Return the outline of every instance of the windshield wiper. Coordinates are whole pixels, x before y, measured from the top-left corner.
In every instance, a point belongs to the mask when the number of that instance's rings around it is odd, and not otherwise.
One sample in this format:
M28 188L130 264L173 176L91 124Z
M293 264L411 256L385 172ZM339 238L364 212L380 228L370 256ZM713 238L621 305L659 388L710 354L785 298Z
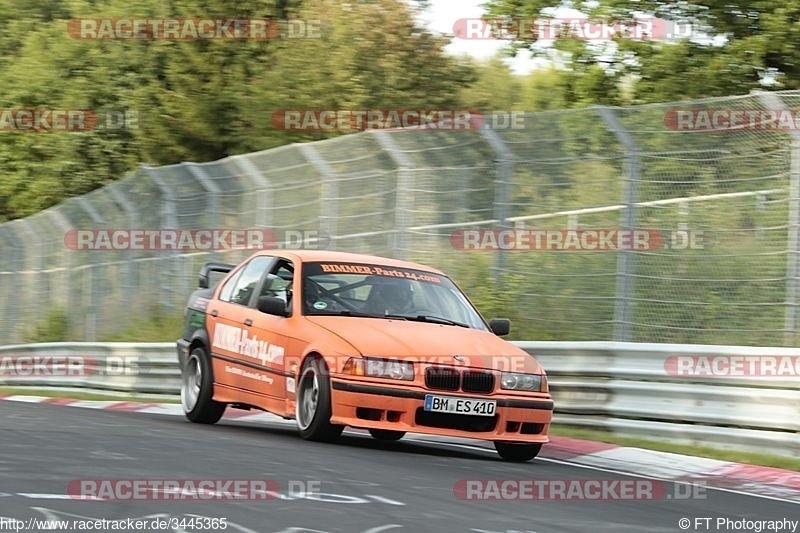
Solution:
M352 310L326 311L316 311L309 314L309 316L344 316L372 318L395 319L433 323L457 326L466 328L470 328L469 325L454 321L447 318L429 315L408 315L385 313L387 314L373 314Z
M404 318L408 320L433 323L457 326L467 328L471 327L469 325L454 321L447 318L429 315L387 315L396 318Z
M406 315L397 314L385 313L386 314L376 315L375 316L382 318L393 319L410 320L413 318Z
M381 318L381 315L376 315L362 312L358 311L344 310L334 311L322 311L314 310L313 312L309 312L307 316L345 316L360 317L377 318Z
M406 315L384 314L374 314L351 310L327 311L315 311L313 313L309 313L308 316L336 316L359 317L372 318L393 319L412 320L415 318Z

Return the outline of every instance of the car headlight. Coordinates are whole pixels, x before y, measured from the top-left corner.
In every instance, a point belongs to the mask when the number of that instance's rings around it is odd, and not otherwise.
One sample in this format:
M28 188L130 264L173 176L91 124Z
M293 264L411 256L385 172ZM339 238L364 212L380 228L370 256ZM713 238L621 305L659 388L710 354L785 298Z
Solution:
M354 375L390 379L405 380L410 381L414 379L414 363L393 359L369 358L351 358L345 364L342 372Z
M502 372L501 377L501 388L507 390L527 391L536 392L546 391L547 387L547 379L545 375L537 374L513 373Z

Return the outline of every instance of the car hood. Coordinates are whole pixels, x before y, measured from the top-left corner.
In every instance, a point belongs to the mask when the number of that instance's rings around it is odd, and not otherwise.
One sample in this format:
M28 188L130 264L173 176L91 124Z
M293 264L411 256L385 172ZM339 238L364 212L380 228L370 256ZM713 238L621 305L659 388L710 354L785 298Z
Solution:
M412 321L389 319L328 316L307 316L308 320L336 335L351 345L364 356L394 358L418 362L532 373L543 373L541 366L531 355L489 331L454 326ZM462 361L456 360L455 355L461 356Z

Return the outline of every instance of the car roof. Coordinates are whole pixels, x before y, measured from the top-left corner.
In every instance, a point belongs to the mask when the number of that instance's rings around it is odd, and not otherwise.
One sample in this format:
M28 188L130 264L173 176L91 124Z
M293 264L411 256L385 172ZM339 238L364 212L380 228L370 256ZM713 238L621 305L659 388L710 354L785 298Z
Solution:
M356 253L324 250L295 250L273 249L259 251L257 255L270 255L283 257L301 262L331 261L336 262L363 263L384 265L393 267L417 269L445 275L441 270L425 265L407 261L372 255Z

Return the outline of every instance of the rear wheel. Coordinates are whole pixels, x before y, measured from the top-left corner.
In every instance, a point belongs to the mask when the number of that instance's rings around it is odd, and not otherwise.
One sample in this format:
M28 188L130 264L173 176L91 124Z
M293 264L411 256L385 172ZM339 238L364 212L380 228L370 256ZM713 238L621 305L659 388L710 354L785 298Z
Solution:
M368 429L371 436L377 440L384 441L396 441L401 439L407 433L403 431L388 430L380 429Z
M308 440L321 441L329 441L334 440L341 435L345 426L330 424L331 412L332 414L330 383L327 370L324 361L320 358L308 358L303 365L296 389L296 424L301 437Z
M213 380L209 358L204 348L199 346L193 349L182 370L181 389L181 402L186 418L193 422L209 424L215 423L222 417L227 404L213 401Z
M542 444L538 443L531 444L527 443L514 443L498 441L494 441L494 446L500 457L509 462L524 462L529 461L536 457L541 450Z

